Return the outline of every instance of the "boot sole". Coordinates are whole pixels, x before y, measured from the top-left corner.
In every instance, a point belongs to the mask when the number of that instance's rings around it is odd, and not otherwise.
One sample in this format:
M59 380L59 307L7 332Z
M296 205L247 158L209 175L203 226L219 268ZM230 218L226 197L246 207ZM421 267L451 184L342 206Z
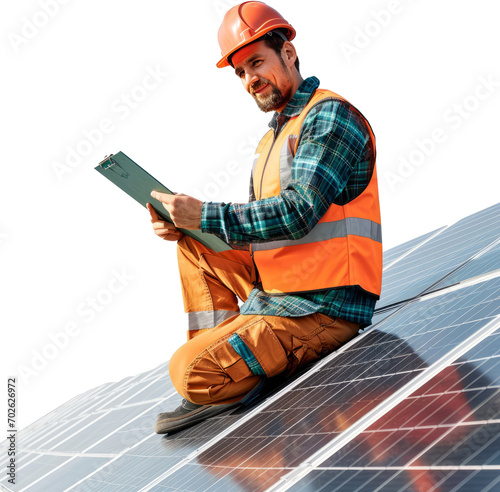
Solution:
M239 402L231 404L208 406L198 409L184 416L157 421L155 425L155 433L160 434L164 434L180 430L189 427L209 418L220 414L229 410L236 409L240 404Z

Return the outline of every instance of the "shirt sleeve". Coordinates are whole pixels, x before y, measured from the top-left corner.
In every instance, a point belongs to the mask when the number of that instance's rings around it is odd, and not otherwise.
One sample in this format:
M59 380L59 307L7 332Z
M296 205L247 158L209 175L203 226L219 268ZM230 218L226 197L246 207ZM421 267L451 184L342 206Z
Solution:
M202 208L201 231L214 234L230 244L243 244L288 239L298 239L306 235L318 222L329 207L344 190L348 181L359 163L365 160L370 141L369 133L356 111L349 103L338 100L325 100L313 107L305 119L301 131L297 151L292 163L290 184L277 196L258 200L245 204L205 202Z

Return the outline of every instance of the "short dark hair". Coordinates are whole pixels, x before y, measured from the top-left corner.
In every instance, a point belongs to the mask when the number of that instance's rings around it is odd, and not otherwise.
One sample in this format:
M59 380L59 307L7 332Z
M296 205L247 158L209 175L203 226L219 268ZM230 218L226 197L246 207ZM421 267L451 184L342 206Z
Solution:
M281 30L276 29L267 33L263 36L251 42L247 46L256 42L261 41L265 41L266 46L274 50L277 54L283 64L285 63L281 57L281 51L286 39L285 33ZM297 57L294 65L300 74L299 65L299 58ZM233 52L227 59L230 65L234 67L232 61L232 57L234 54ZM280 33L276 34L278 30Z
M258 40L263 40L267 46L275 51L281 59L281 51L283 46L285 42L285 36L279 35L273 35L277 30L271 31ZM299 67L299 60L298 55L294 64L298 72L300 72ZM284 33L280 29L280 33Z

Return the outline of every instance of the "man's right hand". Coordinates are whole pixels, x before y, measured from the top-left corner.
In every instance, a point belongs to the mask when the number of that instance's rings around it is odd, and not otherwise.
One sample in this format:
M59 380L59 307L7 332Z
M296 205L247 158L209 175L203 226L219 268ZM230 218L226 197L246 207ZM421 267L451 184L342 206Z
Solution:
M156 235L165 240L172 241L177 241L181 239L184 234L180 231L171 223L162 219L157 213L150 203L147 203L147 208L150 213L154 231Z

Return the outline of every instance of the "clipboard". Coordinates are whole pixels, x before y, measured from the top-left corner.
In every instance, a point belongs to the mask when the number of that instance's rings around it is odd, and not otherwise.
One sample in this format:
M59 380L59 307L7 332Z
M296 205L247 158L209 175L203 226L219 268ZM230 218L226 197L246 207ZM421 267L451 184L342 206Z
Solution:
M162 203L150 195L151 191L159 191L165 193L174 194L136 163L122 152L119 152L105 157L94 169L104 176L146 208L146 204L150 203L161 218L173 224L173 222ZM199 230L188 230L179 228L183 233L195 239L215 252L231 250L231 246L213 234L208 233L204 233Z

